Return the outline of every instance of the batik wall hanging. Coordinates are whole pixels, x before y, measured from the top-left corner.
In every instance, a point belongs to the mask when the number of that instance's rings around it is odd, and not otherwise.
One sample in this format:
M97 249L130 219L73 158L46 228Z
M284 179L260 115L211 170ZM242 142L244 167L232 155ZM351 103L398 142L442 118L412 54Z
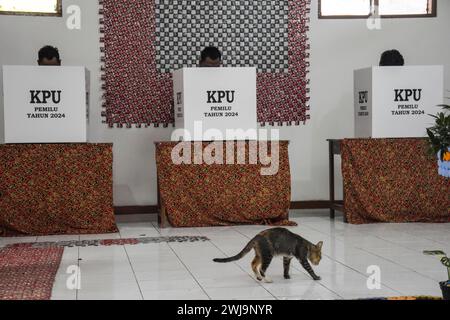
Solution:
M309 118L308 60L309 48L307 34L308 29L310 0L239 0L235 1L225 0L212 1L196 0L99 0L102 62L103 119L110 127L164 125L174 123L171 71L183 67L193 67L197 65L200 51L207 46L216 46L223 52L223 63L224 67L245 66L257 66L258 121L263 124L304 124Z

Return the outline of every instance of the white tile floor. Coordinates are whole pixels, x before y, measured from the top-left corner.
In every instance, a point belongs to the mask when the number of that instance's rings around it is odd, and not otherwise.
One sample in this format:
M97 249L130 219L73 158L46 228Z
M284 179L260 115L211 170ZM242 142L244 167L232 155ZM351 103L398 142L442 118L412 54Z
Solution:
M111 238L150 237L162 235L205 235L211 242L142 244L134 245L66 248L53 290L52 299L349 299L388 296L415 295L441 296L438 282L447 278L447 272L437 258L422 255L423 250L440 249L450 254L450 224L389 224L351 225L343 223L340 215L333 221L328 218L327 211L322 210L292 211L291 216L299 226L288 228L313 242L324 241L323 257L319 266L314 267L316 273L322 277L322 281L313 281L297 262L291 265L291 280L282 279L282 259L274 259L267 272L274 282L269 284L257 282L253 278L250 266L253 252L235 263L219 264L213 262L211 258L237 254L249 239L268 226L248 226L176 229L159 229L152 216L118 217L119 234L14 238L0 238L0 246L15 242L99 239ZM81 289L69 290L66 284L70 274L66 273L68 266L79 265L81 272ZM379 289L367 289L368 276L367 268L372 265L378 266L381 272Z

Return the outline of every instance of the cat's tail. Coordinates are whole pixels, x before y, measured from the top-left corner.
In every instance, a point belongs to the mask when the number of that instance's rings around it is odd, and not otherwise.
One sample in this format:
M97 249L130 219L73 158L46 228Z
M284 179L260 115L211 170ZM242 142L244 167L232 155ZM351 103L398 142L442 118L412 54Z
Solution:
M235 261L240 259L253 249L257 241L258 237L261 237L258 235L251 240L248 243L241 252L234 256L226 258L214 258L213 261L216 262L223 263Z

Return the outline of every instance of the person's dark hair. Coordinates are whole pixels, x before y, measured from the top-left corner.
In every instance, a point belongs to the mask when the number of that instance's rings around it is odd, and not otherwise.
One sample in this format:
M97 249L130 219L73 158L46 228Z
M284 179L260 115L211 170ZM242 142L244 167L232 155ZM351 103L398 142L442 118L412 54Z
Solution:
M208 57L213 60L219 59L220 61L222 57L221 53L218 48L210 46L203 49L201 53L201 61L204 61Z
M38 53L38 57L39 61L41 61L45 58L49 59L50 60L54 58L56 58L59 62L60 60L59 52L57 48L52 46L46 45L40 49Z
M392 49L394 50L389 50L382 53L379 64L381 66L403 66L404 64L404 59L400 52L398 50Z

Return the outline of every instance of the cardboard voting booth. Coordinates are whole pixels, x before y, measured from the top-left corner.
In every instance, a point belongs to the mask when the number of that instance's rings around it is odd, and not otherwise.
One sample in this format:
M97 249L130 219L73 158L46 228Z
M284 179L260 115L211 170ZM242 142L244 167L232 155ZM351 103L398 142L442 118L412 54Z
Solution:
M222 140L257 140L256 81L256 68L250 67L241 67L239 68L183 68L173 72L175 126L178 132L183 131L180 135L172 135L173 140L197 141Z
M35 66L3 66L2 70L3 76L3 83L1 111L2 142L7 143L78 143L87 142L87 131L89 92L89 71L83 67Z
M428 114L436 114L439 110L437 106L443 103L443 66L390 66L386 67L373 67L354 71L354 104L355 138L368 138L426 137L426 128L433 125L434 119Z

